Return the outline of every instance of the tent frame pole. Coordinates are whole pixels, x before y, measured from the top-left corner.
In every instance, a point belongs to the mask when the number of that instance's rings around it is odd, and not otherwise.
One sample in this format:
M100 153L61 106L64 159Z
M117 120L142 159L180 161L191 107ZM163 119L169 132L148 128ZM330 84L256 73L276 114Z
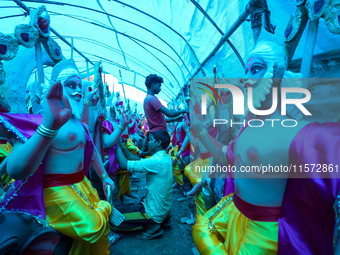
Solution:
M257 7L262 4L262 0L250 0L245 9L235 22L223 36L220 40L219 42L212 51L204 60L201 64L200 66L190 78L194 78L201 70L205 65L218 51L224 44L228 39L238 28Z
M35 54L37 66L38 80L39 86L44 83L44 72L43 68L42 53L41 43L40 40L38 40L35 45Z
M304 78L308 78L310 74L314 49L316 40L319 22L319 19L315 20L316 21L309 20L306 42L305 43L305 48L304 54L302 60L301 69L300 71Z

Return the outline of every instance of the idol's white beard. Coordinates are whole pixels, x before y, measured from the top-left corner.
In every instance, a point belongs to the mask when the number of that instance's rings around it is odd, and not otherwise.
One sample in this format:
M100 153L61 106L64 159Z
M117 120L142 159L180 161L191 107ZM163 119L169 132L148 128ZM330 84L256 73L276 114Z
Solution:
M82 101L78 102L77 101L73 99L68 97L68 99L70 103L72 111L72 115L78 120L80 121L82 116L83 107L82 106Z
M252 99L253 105L255 109L259 109L261 106L261 102L265 101L266 97L270 92L272 87L273 81L273 72L268 70L270 69L268 67L267 71L261 80L261 81L258 85L258 86L252 89ZM245 116L249 113L248 100L248 93L246 93L247 97L245 103Z

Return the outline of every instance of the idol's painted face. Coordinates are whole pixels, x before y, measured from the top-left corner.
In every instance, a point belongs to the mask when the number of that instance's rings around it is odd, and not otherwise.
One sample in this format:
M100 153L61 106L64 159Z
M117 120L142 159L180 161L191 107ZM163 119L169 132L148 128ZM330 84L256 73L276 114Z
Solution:
M250 80L257 81L253 83L251 82L246 82L245 84L245 88L251 86L254 88L255 88L259 85L260 81L260 80L265 74L267 70L267 66L265 62L261 59L257 57L251 57L248 61L246 65L245 70L246 78L248 78Z
M80 101L82 97L81 92L82 86L81 79L77 76L74 75L74 76L69 77L64 83L64 92L68 97L69 98L75 100L75 101L80 102Z

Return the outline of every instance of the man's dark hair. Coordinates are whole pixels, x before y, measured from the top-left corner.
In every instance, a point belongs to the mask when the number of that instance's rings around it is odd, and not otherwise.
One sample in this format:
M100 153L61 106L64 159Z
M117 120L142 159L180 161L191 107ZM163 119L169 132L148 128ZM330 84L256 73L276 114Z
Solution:
M149 89L150 89L152 84L155 83L163 83L163 78L160 77L155 74L150 74L150 75L146 77L145 84L148 90Z
M170 143L170 136L167 131L161 130L157 130L159 131L156 131L149 134L152 135L155 141L161 141L161 147L165 150L167 149Z

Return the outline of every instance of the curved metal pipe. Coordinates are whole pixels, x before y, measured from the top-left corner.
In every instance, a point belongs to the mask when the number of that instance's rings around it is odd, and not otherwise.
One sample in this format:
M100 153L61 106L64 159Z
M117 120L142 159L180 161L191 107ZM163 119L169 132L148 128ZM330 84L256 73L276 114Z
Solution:
M222 30L221 30L213 20L198 3L194 0L190 0L201 12L212 24L218 31L223 37L224 34ZM245 64L237 49L236 48L228 38L226 41L232 49L238 58L240 62L243 67L244 68L245 68Z
M123 2L118 0L112 0L112 1L125 5L125 6L135 10L155 20L165 26L172 31L178 35L186 44L195 58L198 63L199 65L200 63L200 62L197 57L197 56L191 46L183 36L171 27L162 21L151 15L137 8Z
M96 40L84 37L79 37L65 36L65 38L71 37L75 39L91 43L102 47L113 51L119 54L121 54L119 50L114 48L113 47L106 44L100 42ZM138 65L144 64L147 68L151 69L157 73L159 73L159 74L170 82L171 82L167 77L167 76L150 66L144 62L127 53L124 54L128 56L128 59ZM143 77L147 77L143 75L134 71L132 71L139 75ZM151 71L147 70L145 70L149 72ZM126 70L128 70L127 68Z
M136 73L136 72L130 69L127 69L126 67L114 62L113 61L97 55L85 52L85 53L94 57L96 57L102 61L102 62L107 63L112 65L117 66L120 68L125 70L128 71L135 73ZM136 88L137 88L142 91L145 92L145 91L140 88L136 86L132 86ZM166 96L171 99L171 98L168 94L163 91ZM131 86L133 85L124 82L124 84L126 84ZM168 90L173 93L170 89Z
M122 53L123 58L126 66L129 67L126 61L125 54L121 46L119 40L117 32L116 34L116 40L119 47ZM112 23L109 15L107 14L107 17L109 22L113 29L115 29L115 28ZM103 11L107 13L101 4L100 1L101 0L97 0L97 2L100 7Z
M182 74L183 81L185 78L184 74L182 70L176 61L170 56L164 52L154 46L143 41L139 39L125 34L116 30L91 21L84 20L80 18L79 17L79 16L63 14L61 13L50 11L48 12L64 16L78 20L84 22L107 29L114 32L124 36L128 38L134 42L138 41L151 47L160 52L171 59L177 66ZM160 62L164 65L165 65L161 60ZM150 54L151 54L151 52L147 50ZM147 49L143 47L143 49L144 49L146 50ZM154 56L153 53L152 55ZM157 59L159 60L158 57ZM177 80L176 77L175 79Z
M97 43L100 42L99 41L84 37L78 37L64 36L64 38L69 38L86 39L89 41L93 41L98 42L93 44L95 44L99 45L103 47L115 51L113 50L117 50L116 49L112 47L102 43ZM130 57L130 59L130 60L134 62L139 61L143 64L147 66L149 68L156 72L157 72L162 75L162 77L166 78L169 82L170 83L171 81L163 74L159 71L148 65L144 62L136 58L129 54L125 53L126 54ZM0 17L0 19L10 18L15 17L26 16L26 14L21 14L17 15L13 15ZM0 7L0 9L3 8L17 8L17 6L13 6L9 7ZM144 77L146 76L141 75L142 74L136 73ZM133 57L136 61L132 60ZM103 46L101 45L105 45L105 47ZM123 68L122 66L121 68Z
M176 61L174 60L168 55L157 48L132 36L126 35L111 28L92 22L91 22L77 18L72 16L67 15L63 15L65 16L78 20L91 24L97 26L113 31L129 38L132 40L144 49L146 50L146 48L142 46L138 43L135 41L139 41L153 48L162 53L170 58L176 63ZM177 79L167 66L158 58L153 54L149 51L147 49L147 51L163 64L166 68L171 74L174 78L180 87L180 84ZM50 12L53 13L55 12ZM178 67L180 68L179 65ZM62 15L64 14L60 14Z
M177 56L183 64L190 75L191 73L186 65L183 60L175 50L164 40L150 30L142 26L135 23L119 17L111 14L83 6L75 5L67 3L61 3L53 1L54 2L50 1L40 0L39 1L35 0L24 0L22 1L28 2L43 3L47 4L64 5L73 7L80 8L92 11L113 17L129 23L139 27L147 31L152 34L158 38L168 46ZM19 0L15 0L13 1L17 1ZM115 30L117 33L119 32Z

